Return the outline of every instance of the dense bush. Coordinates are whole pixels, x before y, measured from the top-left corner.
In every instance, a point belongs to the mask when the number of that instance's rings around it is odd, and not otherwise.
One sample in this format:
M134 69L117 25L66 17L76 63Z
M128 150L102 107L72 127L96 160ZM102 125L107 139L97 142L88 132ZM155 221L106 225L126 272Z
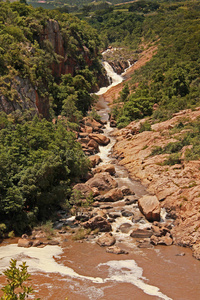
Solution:
M49 218L55 210L65 204L69 195L71 182L83 176L87 172L89 164L79 144L75 141L75 137L73 133L66 130L61 121L56 126L44 119L39 120L36 116L33 121L26 122L22 124L13 125L11 122L0 131L0 212L1 222L7 225L7 230L15 230L16 233L20 233L28 227L32 225L37 221L41 221Z

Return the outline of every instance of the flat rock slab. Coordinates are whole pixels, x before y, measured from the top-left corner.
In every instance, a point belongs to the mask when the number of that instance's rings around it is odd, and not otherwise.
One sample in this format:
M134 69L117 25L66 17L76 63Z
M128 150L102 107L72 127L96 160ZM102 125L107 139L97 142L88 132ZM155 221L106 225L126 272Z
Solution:
M137 229L133 231L132 232L130 235L132 238L142 238L140 239L145 238L149 238L153 235L153 231L145 229Z
M159 201L156 196L146 195L144 196L138 200L138 205L140 210L149 222L150 221L160 221L160 215L161 209Z

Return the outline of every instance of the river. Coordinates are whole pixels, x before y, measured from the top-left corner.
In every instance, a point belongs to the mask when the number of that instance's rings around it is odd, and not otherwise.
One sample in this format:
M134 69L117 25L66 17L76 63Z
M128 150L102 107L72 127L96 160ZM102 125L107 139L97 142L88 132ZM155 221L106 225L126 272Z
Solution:
M175 246L159 246L148 249L142 248L138 248L134 240L127 234L122 234L118 229L121 224L126 223L130 223L132 227L140 228L149 227L149 223L142 218L136 225L131 217L125 217L121 216L112 224L113 234L117 240L117 245L130 253L118 255L107 253L103 247L99 247L96 243L96 238L92 238L82 241L72 241L70 236L67 232L62 238L61 246L47 246L43 248L18 248L14 240L11 244L5 241L1 244L0 251L0 269L1 271L8 267L10 259L14 258L19 261L26 261L32 279L31 283L35 291L36 296L42 299L56 299L63 300L67 297L71 300L79 299L83 300L87 299L92 300L98 299L111 300L133 299L138 300L154 299L195 300L200 299L200 262L193 258L189 249L182 248ZM100 155L104 164L112 162L115 166L116 170L115 176L119 186L126 185L139 197L147 193L144 187L138 182L131 181L128 177L126 170L117 165L117 161L112 158L111 153L115 141L111 134L113 129L110 127L108 122L104 131L105 135L110 136L111 140L110 144L105 147L100 147ZM100 114L104 120L108 120L108 116L109 108L101 95L100 100L98 104ZM112 81L111 87L116 85L124 79L113 72L109 65L105 64ZM140 213L136 203L132 205L124 208L133 211L133 216ZM119 201L113 205L114 211L121 211L124 206L123 202ZM2 276L0 281L1 287L5 282ZM102 95L106 91L102 89L97 94ZM164 210L163 213L163 222L165 215Z

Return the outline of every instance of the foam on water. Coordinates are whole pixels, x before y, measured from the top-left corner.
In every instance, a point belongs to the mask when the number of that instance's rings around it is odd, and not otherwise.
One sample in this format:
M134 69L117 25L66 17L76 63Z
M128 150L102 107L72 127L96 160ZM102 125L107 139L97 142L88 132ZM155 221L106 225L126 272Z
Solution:
M8 267L11 258L15 259L19 262L26 261L28 266L29 266L28 270L31 272L60 273L60 274L76 278L87 279L95 283L103 283L103 279L93 277L83 276L77 273L72 269L66 266L57 263L54 259L54 257L58 257L63 252L61 247L57 246L47 246L43 248L37 248L33 247L29 248L20 248L16 244L9 245L0 247L0 270L3 270Z
M144 281L148 280L146 278L142 276L143 272L142 268L140 268L134 260L112 260L114 261L109 261L106 263L102 263L97 266L99 267L104 266L108 266L109 268L109 277L105 280L107 281L111 280L113 281L130 283L136 286L140 289L145 293L149 295L156 296L162 299L167 300L173 300L161 292L160 291L158 287L150 285L144 282Z
M71 268L58 263L55 261L54 257L57 257L63 253L62 248L58 246L47 246L43 248L20 248L15 244L0 247L0 266L1 272L8 267L10 258L17 259L19 264L22 261L26 261L29 267L27 271L32 272L59 273L62 275L68 276L72 278L76 278L84 280L88 280L99 284L112 281L117 282L130 283L134 285L143 290L146 294L160 297L161 299L170 300L170 298L160 292L158 287L153 286L148 284L144 282L148 279L142 276L143 270L137 264L134 260L118 260L109 261L106 263L102 263L98 265L98 269L102 266L109 266L109 273L108 278L104 279L97 277L84 276L77 273Z

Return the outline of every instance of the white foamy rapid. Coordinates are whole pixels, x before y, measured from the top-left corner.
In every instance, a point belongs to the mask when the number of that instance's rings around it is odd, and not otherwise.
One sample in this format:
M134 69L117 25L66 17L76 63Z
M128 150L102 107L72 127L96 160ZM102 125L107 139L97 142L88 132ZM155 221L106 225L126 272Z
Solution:
M23 261L27 262L29 272L58 273L62 275L83 280L88 280L94 283L101 284L107 282L113 282L130 283L136 286L142 290L146 294L159 297L165 300L172 300L158 290L160 289L144 282L148 279L142 276L143 270L137 264L134 260L117 260L109 261L106 263L102 263L98 265L98 269L102 266L109 266L109 274L107 278L103 279L99 277L95 277L85 276L76 273L73 269L63 265L56 262L54 258L62 254L62 249L58 246L47 246L43 248L20 248L15 244L0 247L0 269L1 271L5 270L8 266L11 258L17 259L19 265Z
M115 86L123 81L123 77L114 72L113 68L110 66L108 62L104 61L103 64L104 67L107 73L108 77L112 79L112 84L107 87L104 87L100 88L100 90L95 94L97 95L101 95L108 91L111 87Z

